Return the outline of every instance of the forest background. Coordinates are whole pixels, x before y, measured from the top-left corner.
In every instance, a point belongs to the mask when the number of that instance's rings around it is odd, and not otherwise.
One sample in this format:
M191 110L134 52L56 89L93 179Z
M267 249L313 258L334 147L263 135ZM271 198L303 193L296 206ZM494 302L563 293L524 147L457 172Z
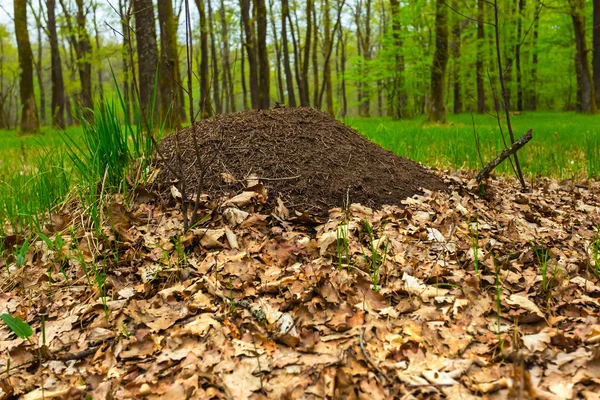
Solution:
M252 108L267 108L276 104L313 106L340 118L345 116L406 118L431 112L432 97L441 97L448 112L493 112L500 107L495 48L493 3L483 0L311 0L304 2L293 0L190 0L194 100L199 98L200 117ZM75 124L74 106L93 107L94 103L114 94L117 83L128 105L135 95L134 84L138 85L142 105L150 103L157 74L157 108L163 118L169 113L169 126L176 127L187 121L187 72L184 16L186 0L110 0L4 0L0 33L0 129L19 127L22 132L37 130L40 125L68 126ZM501 53L511 106L514 111L542 110L595 112L600 99L600 0L498 0ZM431 84L436 71L441 72L442 84ZM432 117L443 122L445 114Z

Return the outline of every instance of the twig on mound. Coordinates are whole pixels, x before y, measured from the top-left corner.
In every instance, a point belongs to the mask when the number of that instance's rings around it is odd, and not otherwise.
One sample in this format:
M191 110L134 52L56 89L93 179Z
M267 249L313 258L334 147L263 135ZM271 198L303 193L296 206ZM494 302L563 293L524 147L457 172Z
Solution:
M492 171L507 158L514 154L528 142L532 139L532 129L529 129L526 134L519 139L510 147L502 151L498 157L489 163L477 174L476 178L478 182L482 182L484 179L488 178Z

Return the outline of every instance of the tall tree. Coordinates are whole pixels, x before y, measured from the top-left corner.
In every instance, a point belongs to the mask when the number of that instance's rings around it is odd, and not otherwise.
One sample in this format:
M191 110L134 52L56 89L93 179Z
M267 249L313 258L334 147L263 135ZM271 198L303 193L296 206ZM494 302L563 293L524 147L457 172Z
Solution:
M55 0L46 0L47 18L47 30L50 48L51 58L51 107L52 121L53 125L61 129L65 127L65 92L62 65L56 23L55 8L56 4Z
M428 120L431 122L442 123L446 123L446 109L444 99L444 91L446 71L448 59L448 33L447 8L445 4L445 0L436 0L435 19L435 41L436 45L431 72L431 92L428 113Z
M391 104L393 109L392 114L393 118L398 119L402 118L406 104L406 94L404 86L404 72L405 68L404 57L402 53L403 49L403 43L401 35L400 10L400 4L399 0L390 0L392 20L392 35L394 47L394 72L392 84Z
M200 22L200 104L200 118L207 118L212 115L212 111L210 99L209 65L208 36L208 28L207 19L204 0L196 0L196 4L199 12Z
M522 39L522 22L524 17L524 13L526 0L518 0L517 28L517 33L515 49L515 64L516 68L517 90L517 111L523 111L523 100L524 102L522 79L521 45Z
M257 36L258 73L259 75L259 94L258 92L259 108L266 109L270 108L270 73L268 53L267 42L267 12L265 0L254 0L254 5L256 14L257 30L256 28Z
M236 112L234 84L230 62L229 31L226 10L224 0L221 0L221 6L219 11L221 20L221 30L222 52L223 87L226 93L226 112Z
M275 14L273 6L274 2L273 0L269 0L269 13L271 26L275 49L276 59L276 72L278 95L278 101L284 104L285 100L282 72L281 65L281 52L280 43L278 39L276 24Z
M593 0L593 64L594 84L596 105L600 107L600 0Z
M91 68L91 46L89 36L86 27L87 10L85 9L84 0L75 0L77 11L76 9L75 25L73 25L73 19L71 11L66 5L64 0L59 0L64 14L69 34L69 40L72 47L75 51L76 55L77 70L79 75L81 86L81 92L79 101L81 106L85 108L93 108Z
M39 127L39 122L34 93L33 80L33 55L29 38L27 23L27 0L14 0L14 25L16 38L18 49L18 56L20 72L19 83L21 107L21 113L20 132L25 133L38 131Z
M123 84L122 90L125 106L126 114L131 116L131 80L130 61L133 61L133 55L130 54L131 50L131 36L130 27L131 7L132 3L127 0L119 0L118 6L119 8L122 36L122 45L121 52L123 76L122 80Z
M215 110L217 114L222 114L223 110L221 98L221 93L219 77L219 65L218 61L220 57L216 49L215 28L213 24L213 17L212 2L209 0L207 1L208 7L208 21L210 37L211 56L212 74L213 101L215 106Z
M286 80L286 86L288 98L288 104L291 108L296 106L296 100L295 96L293 78L290 61L288 40L287 33L287 21L289 18L289 5L288 0L281 0L282 7L281 14L281 31L283 54L283 61Z
M477 0L477 8L478 12L477 23L477 36L476 72L477 102L477 112L481 114L485 112L485 97L484 74L484 56L485 24L485 19L484 0Z
M42 14L43 8L41 0L38 1L37 11L31 0L29 4L36 23L37 37L37 59L34 57L34 63L39 91L39 100L40 104L39 108L41 124L45 123L46 117L46 93L44 84L42 64L43 56L42 29L44 28L42 20Z
M575 36L575 44L576 48L575 61L575 67L577 76L578 94L578 110L587 113L594 113L596 109L594 90L587 53L588 53L586 41L585 28L585 5L584 0L570 0L571 14Z
M452 30L452 36L451 51L453 62L453 104L453 112L456 114L461 113L463 108L462 102L460 66L461 48L461 19L457 17L457 14L454 14L454 20ZM452 6L456 11L458 8L458 1L453 0Z
M324 63L323 68L325 91L327 95L326 110L329 115L334 116L335 114L333 102L333 89L331 67L329 56L331 53L333 45L334 36L336 32L331 30L331 21L329 0L323 0L323 8L322 6L324 25ZM321 107L320 100L319 101L318 107Z
M313 106L319 108L321 107L318 103L319 91L319 75L318 52L318 45L319 23L317 19L317 7L313 6L313 29L312 52L312 68L313 72L312 76L313 80Z
M156 96L155 83L155 77L157 72L158 62L158 50L156 38L155 17L153 4L152 0L133 0L133 4L135 20L135 33L137 45L138 73L138 82L140 106L146 118L155 117L149 114L153 111L150 108Z
M94 29L95 41L96 49L95 47L97 66L98 91L100 98L100 102L104 104L103 75L102 61L100 58L101 47L100 40L100 35L98 27L97 19L97 15L98 3L95 1L92 2L93 25Z
M168 126L172 128L181 128L181 109L183 106L183 100L180 96L180 92L179 87L182 83L180 71L177 42L177 25L175 21L172 0L157 0L160 37L160 60L159 79L161 103L161 120L167 119Z
M250 15L251 4L251 0L240 0L241 12L241 19L244 31L244 48L246 49L249 73L249 80L251 104L252 109L256 109L261 107L261 100L259 97L259 86L258 69L255 32L253 21Z

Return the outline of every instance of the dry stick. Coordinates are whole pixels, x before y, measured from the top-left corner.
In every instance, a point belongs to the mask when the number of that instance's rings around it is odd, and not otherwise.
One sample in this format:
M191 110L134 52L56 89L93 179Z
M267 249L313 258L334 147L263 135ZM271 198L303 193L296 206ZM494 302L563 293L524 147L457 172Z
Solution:
M374 363L369 356L364 346L364 335L366 328L363 327L359 337L359 342L363 355L369 364L380 374L382 379L385 381L387 381L385 374L381 369L381 368Z
M496 54L499 74L499 78L502 91L507 127L511 141L511 145L515 144L514 134L511 123L510 112L510 101L506 87L503 71L501 54L500 49L499 26L499 18L498 1L494 0L493 4L494 8L494 21L495 23L494 28L496 47ZM517 154L515 152L513 156L518 177L523 190L526 190L527 188L519 162Z
M532 129L529 129L525 135L512 144L512 146L503 150L494 160L489 163L477 174L476 179L480 183L485 179L489 177L490 173L500 164L507 158L514 154L528 142L532 139Z

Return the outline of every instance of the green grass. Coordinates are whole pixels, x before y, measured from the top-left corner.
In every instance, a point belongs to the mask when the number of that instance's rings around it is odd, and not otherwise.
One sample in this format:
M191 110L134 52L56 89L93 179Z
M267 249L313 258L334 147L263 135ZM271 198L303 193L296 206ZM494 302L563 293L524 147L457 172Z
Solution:
M533 139L518 153L524 173L529 177L540 175L563 179L568 178L583 179L600 177L600 116L550 112L525 112L512 118L516 138L521 137L528 129L533 128ZM448 116L449 124L444 126L426 125L423 117L407 120L397 121L387 118L347 118L346 123L352 126L372 141L397 154L429 165L444 168L478 170L481 166L475 143L471 114L461 114ZM495 118L488 115L474 115L475 126L481 146L481 153L484 163L491 161L504 147ZM497 172L512 173L510 163L506 162L497 168ZM508 143L507 129L503 129Z

